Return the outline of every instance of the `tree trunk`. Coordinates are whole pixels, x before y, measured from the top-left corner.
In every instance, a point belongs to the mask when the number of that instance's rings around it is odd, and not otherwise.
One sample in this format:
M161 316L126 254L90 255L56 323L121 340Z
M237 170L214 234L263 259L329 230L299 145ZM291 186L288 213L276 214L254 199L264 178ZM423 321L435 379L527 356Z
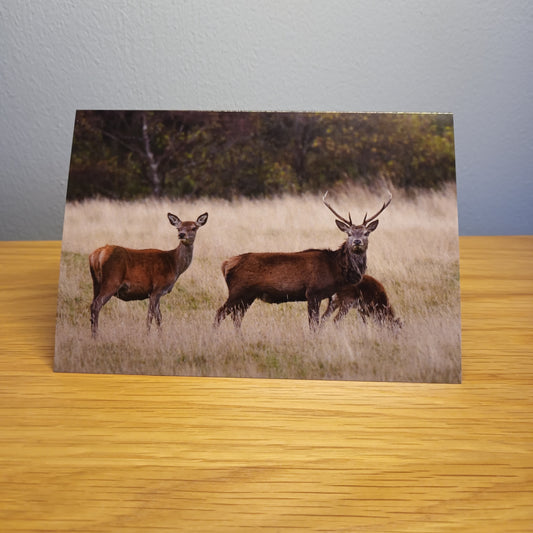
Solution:
M145 114L143 112L142 117L143 122L142 127L143 138L144 142L145 154L148 161L149 180L152 186L154 196L159 197L162 195L162 182L158 170L159 164L156 160L150 146L150 140L148 130L148 126Z

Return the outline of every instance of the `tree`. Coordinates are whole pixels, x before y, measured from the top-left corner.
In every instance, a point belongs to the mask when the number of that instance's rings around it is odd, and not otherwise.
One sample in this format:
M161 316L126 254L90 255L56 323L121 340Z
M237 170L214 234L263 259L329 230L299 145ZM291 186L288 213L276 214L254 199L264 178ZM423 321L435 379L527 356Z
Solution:
M379 176L404 189L435 188L455 179L452 115L353 113L262 113L130 111L83 111L77 113L69 178L68 199L77 199L99 195L108 197L129 199L150 196L167 196L190 197L213 196L229 198L239 195L258 197L286 192L322 191L348 179L357 183L371 184Z

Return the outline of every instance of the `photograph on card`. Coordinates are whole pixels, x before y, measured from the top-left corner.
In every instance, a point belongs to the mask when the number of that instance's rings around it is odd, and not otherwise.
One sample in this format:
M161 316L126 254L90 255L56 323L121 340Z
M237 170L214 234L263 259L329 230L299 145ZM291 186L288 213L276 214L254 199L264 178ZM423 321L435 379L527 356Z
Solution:
M66 199L59 280L54 371L216 377L440 383L461 383L461 343L458 230L453 115L444 113L384 113L81 110L76 113Z

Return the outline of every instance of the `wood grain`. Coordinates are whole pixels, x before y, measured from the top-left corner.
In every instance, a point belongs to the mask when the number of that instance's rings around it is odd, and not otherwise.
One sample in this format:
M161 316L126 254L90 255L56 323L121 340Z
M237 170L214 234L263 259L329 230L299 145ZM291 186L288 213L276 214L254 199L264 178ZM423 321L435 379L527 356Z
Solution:
M461 237L463 383L459 385L410 384L56 374L52 370L56 298L60 248L59 242L0 242L1 289L0 294L0 529L4 531L245 531L270 530L381 531L533 531L533 237Z

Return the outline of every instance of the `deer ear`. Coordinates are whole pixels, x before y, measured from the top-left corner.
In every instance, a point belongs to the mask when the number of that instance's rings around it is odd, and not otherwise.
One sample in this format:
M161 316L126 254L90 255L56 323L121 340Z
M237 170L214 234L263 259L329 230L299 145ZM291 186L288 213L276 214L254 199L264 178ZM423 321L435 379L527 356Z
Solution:
M351 226L342 221L338 220L336 220L337 227L342 231L346 233L349 233L351 228Z
M379 220L374 220L376 221L373 221L369 224L366 226L366 230L370 232L374 231L377 227L379 223Z
M173 226L178 227L182 224L182 221L175 215L171 213L168 213L167 215L170 222Z
M203 226L207 221L208 217L208 213L206 212L198 217L196 221L196 224L199 226Z

